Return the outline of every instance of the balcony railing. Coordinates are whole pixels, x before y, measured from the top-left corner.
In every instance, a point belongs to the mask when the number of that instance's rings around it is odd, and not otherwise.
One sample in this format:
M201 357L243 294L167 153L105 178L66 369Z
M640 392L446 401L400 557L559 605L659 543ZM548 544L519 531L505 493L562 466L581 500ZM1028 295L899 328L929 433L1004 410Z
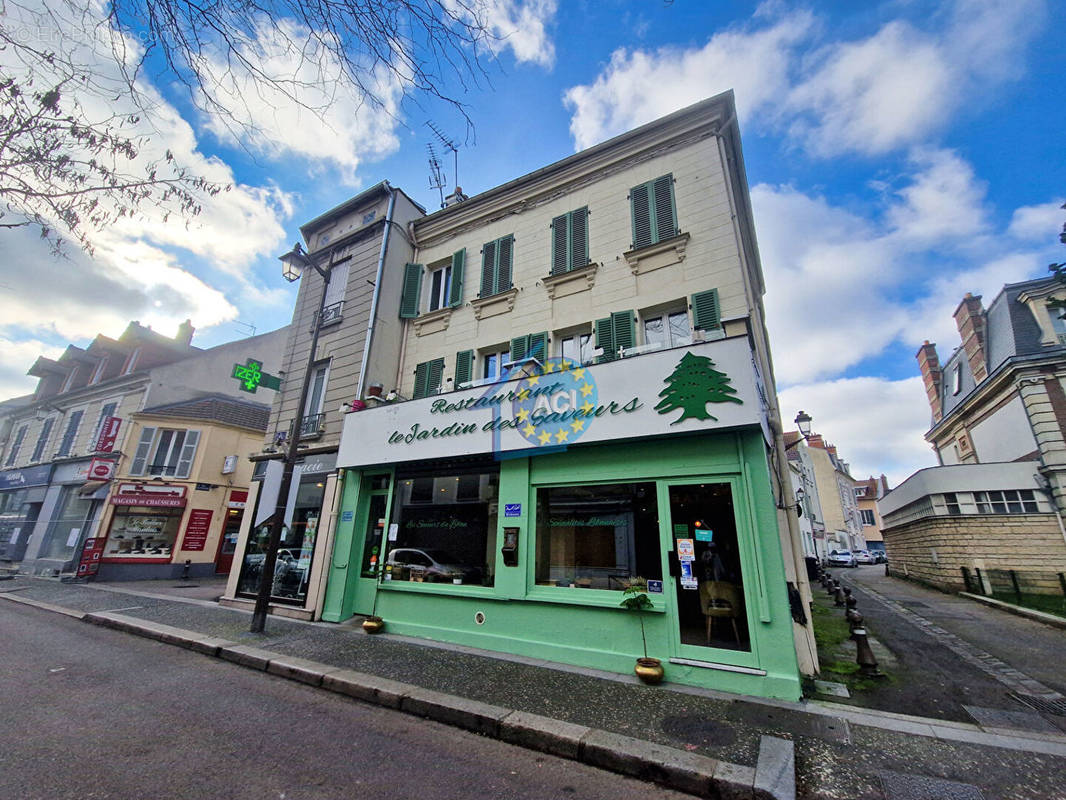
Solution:
M325 431L325 412L312 415L308 415L301 418L299 424L299 436L300 440L319 438ZM274 446L278 447L283 445L287 442L292 431L292 422L283 427L279 426L275 431L273 439Z
M342 322L342 314L343 300L342 301L326 306L321 311L321 321L320 326L324 327Z

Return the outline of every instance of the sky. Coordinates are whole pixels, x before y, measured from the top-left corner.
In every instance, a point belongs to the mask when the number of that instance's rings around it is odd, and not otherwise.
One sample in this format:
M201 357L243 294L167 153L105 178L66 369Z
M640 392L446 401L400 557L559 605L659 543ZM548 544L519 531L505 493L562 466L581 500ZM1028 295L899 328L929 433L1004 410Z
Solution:
M144 213L94 233L94 255L75 250L59 260L31 229L0 230L0 399L32 392L36 381L24 373L39 355L57 357L69 343L85 346L98 333L117 337L132 319L170 336L185 317L197 327L194 344L206 347L282 327L291 317L296 288L282 281L278 257L299 240L299 226L385 178L431 211L439 207L439 193L430 186L427 143L444 153L427 122L458 144L458 184L474 195L721 91L734 90L766 290L765 301L782 417L788 422L803 408L859 477L885 473L893 486L936 459L923 437L931 418L914 355L924 340L937 342L942 361L960 344L952 313L967 290L990 301L1004 284L1046 275L1048 263L1066 258L1057 236L1066 220L1066 160L1063 156L1066 56L1056 32L1065 29L1066 4L1032 0L978 0L796 3L776 2L499 0L488 7L495 40L480 81L451 79L446 88L465 104L472 131L457 110L382 75L370 76L386 102L378 109L325 85L334 102L323 120L301 111L282 98L250 92L238 72L212 88L222 97L239 98L256 127L243 135L196 109L170 74L156 64L141 75L141 88L157 100L147 150L172 153L182 162L232 189L207 200L202 214L187 222ZM290 55L264 48L271 67L285 69ZM457 182L451 154L441 159L449 190Z

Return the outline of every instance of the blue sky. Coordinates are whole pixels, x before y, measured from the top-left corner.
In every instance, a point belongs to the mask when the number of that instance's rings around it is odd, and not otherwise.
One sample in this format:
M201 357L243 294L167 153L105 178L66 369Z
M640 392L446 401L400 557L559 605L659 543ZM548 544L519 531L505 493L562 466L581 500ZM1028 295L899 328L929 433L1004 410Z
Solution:
M197 326L196 344L207 346L239 338L253 325L259 333L287 324L295 291L281 280L276 258L298 239L297 226L385 178L432 211L440 201L428 182L428 119L460 144L459 183L475 194L722 90L735 90L764 272L771 343L785 419L804 408L860 476L885 472L894 483L934 460L921 436L930 419L914 356L924 338L937 342L943 359L959 344L951 314L966 290L991 299L1003 284L1046 274L1047 263L1065 256L1056 236L1066 220L1066 173L1062 151L1066 55L1057 36L1066 22L1066 7L1041 0L853 3L557 2L553 0L509 0L492 4L490 21L503 36L481 86L460 92L475 126L471 138L456 111L417 95L399 103L398 86L386 85L395 113L378 115L343 97L325 123L265 101L248 108L269 139L236 141L193 109L164 72L147 73L144 84L161 98L153 140L234 189L214 199L188 228L148 217L100 232L94 259L79 253L59 263L26 231L0 236L0 398L33 390L25 371L38 354L57 355L67 343L85 344L98 332L116 336L132 318L169 335L186 316ZM451 186L454 172L450 155L442 160Z

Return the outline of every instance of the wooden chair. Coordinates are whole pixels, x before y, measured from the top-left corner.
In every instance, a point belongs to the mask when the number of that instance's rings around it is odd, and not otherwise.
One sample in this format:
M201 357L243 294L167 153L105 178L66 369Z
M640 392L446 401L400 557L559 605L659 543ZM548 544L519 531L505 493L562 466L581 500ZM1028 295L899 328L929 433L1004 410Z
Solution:
M701 609L706 618L706 641L709 646L711 639L712 625L714 618L730 618L735 638L739 645L740 640L736 620L740 613L740 594L739 589L735 584L724 581L704 581L699 584L699 593Z

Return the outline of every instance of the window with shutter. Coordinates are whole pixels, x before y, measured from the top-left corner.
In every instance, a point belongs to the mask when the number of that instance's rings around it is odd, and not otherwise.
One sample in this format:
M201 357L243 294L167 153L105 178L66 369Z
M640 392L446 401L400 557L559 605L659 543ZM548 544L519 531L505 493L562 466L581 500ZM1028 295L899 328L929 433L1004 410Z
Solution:
M12 466L15 462L17 458L29 425L23 425L17 432L5 463L6 468Z
M444 366L444 358L440 358L420 363L416 367L415 375L414 400L438 393L442 382Z
M426 388L429 368L427 361L416 365L415 375L415 379L413 391L413 398L417 399L427 396Z
M693 312L694 327L697 329L708 330L716 329L721 327L719 298L717 288L692 295L691 300Z
M613 344L616 351L630 348L636 345L633 311L628 311L616 312L612 313L611 318L613 337Z
M484 245L482 249L483 258L480 297L485 298L506 291L512 287L513 235L507 235Z
M401 319L414 318L418 316L421 288L423 265L408 263L405 267L399 315Z
M456 359L456 364L454 381L455 383L455 388L460 388L460 386L471 381L473 374L474 353L473 349L457 352Z
M548 335L546 331L528 335L528 340L527 357L535 358L543 364L546 358L548 350Z
M57 452L57 456L66 456L71 452L84 412L82 409L71 413L69 417L67 427L61 440L59 448Z
M527 356L529 343L529 337L527 335L513 338L511 342L510 354L512 362L524 360Z
M448 301L449 306L456 307L462 305L465 263L465 248L453 254L452 261L451 289Z
M551 274L557 275L588 265L588 228L587 224L588 208L584 207L554 218L551 225L552 233L552 263Z
M618 356L614 344L612 320L609 317L596 320L595 325L596 347L602 349L602 355L597 359L601 362L605 362L614 360Z
M668 174L633 188L630 193L633 231L633 250L646 247L677 235L677 228L672 175Z
M142 431L129 472L131 476L141 475L145 473L146 465L152 442L155 436L156 428L152 427L145 427Z
M56 419L52 417L45 420L36 443L32 454L31 461L35 463L41 460Z
M184 442L181 448L179 457L174 475L175 478L186 478L190 475L200 435L199 430L188 430L185 434Z

